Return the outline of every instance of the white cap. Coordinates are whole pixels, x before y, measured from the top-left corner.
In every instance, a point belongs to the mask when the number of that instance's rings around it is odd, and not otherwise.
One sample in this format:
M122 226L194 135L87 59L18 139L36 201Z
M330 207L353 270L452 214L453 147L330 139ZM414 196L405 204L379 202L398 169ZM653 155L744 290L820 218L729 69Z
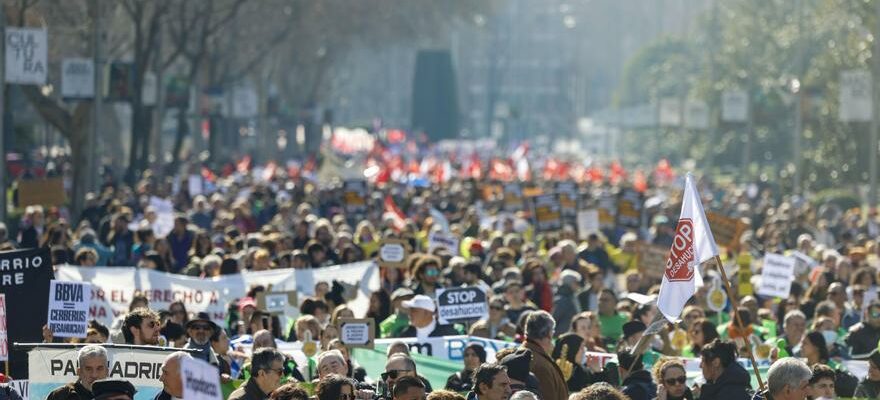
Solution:
M410 308L417 308L427 310L433 312L435 311L436 307L433 299L427 296L423 295L415 295L412 299L404 301L401 303L403 307Z

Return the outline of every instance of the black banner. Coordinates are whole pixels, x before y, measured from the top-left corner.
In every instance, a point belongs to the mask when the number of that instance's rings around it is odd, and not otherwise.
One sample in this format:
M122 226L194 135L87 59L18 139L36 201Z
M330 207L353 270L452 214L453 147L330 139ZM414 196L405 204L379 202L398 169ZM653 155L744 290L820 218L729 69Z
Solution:
M28 378L27 352L12 349L12 343L33 343L42 341L42 328L47 322L47 314L49 299L50 282L54 277L49 249L31 249L0 252L0 293L6 294L6 313L9 345L10 349L10 374L15 380Z

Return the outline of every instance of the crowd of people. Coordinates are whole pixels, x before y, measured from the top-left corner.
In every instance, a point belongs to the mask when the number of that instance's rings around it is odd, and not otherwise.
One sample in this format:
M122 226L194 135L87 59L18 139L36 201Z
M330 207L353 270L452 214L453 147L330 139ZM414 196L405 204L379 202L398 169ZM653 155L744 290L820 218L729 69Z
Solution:
M300 315L292 324L257 307L256 294L266 289L254 286L238 297L224 326L179 301L157 310L144 296L131 300L130 311L108 326L92 321L78 357L78 380L53 392L49 399L132 398L137 388L108 377L106 343L181 347L184 351L169 354L163 366L159 399L181 398L180 359L192 356L217 366L222 382L244 380L228 399L548 399L761 399L878 398L880 394L880 301L877 282L880 277L880 221L875 210L849 209L784 194L770 186L701 183L706 209L743 222L745 228L734 244L722 244L722 267L710 262L701 266L703 284L681 315L682 322L647 332L658 317L655 301L664 265L647 265L641 251L645 245L671 247L680 206L681 184L649 179L639 190L639 225L629 226L614 218L596 231L580 232L576 221L565 218L559 230L539 231L527 199L514 211L493 182L455 177L418 185L402 182L370 183L360 201L353 202L342 181L322 182L305 176L289 177L282 172L267 177L240 171L212 178L211 189L195 195L179 180L147 174L134 188L108 181L100 193L88 194L82 215L72 216L57 208L27 207L15 234L0 224L0 250L43 247L50 250L54 265L68 264L97 268L128 266L204 278L285 268L311 269L376 259L383 240L402 239L411 251L402 268L381 267L381 289L371 294L368 311L359 316L348 306L343 287L334 282L318 282L316 294L300 301ZM338 336L337 319L352 317L374 319L377 338L421 338L467 335L510 342L511 346L492 354L475 342L465 348L462 368L438 388L423 376L406 342L388 345L385 370L365 370ZM468 324L440 324L436 300L438 288L476 286L487 292L488 316ZM760 283L762 256L768 252L799 257L788 298L762 296L754 290ZM609 208L600 199L617 199L621 189L635 186L632 179L576 182L579 209ZM279 342L301 342L314 338L318 348L307 369L279 349ZM716 308L709 294L720 275L717 268L724 267L739 301L735 310L727 300ZM428 247L428 237L440 231L459 239L459 248ZM537 178L522 184L542 193L554 193L557 181ZM154 199L171 202L174 222L166 226ZM768 365L758 387L747 354ZM848 369L850 360L867 360L867 375ZM46 341L60 341L47 326L42 333ZM699 372L687 364L699 358ZM592 353L611 354L606 362Z

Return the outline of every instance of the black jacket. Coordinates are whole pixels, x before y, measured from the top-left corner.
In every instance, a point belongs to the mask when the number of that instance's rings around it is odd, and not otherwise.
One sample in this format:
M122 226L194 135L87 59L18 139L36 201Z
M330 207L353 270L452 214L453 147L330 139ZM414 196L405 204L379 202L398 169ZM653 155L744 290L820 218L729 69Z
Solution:
M464 371L459 371L449 376L444 389L456 392L465 392L473 390L472 371L468 370L462 370Z
M621 389L622 392L632 400L650 400L656 397L657 388L652 379L650 372L642 369L642 370L633 371L623 382Z
M171 400L172 398L172 396L168 393L163 390L164 391L162 391L154 397L154 400Z
M734 362L726 368L715 382L711 383L707 383L702 386L700 394L700 400L749 400L751 397L750 393L751 386L749 373L738 363Z
M228 400L258 400L267 399L268 395L262 392L253 378L250 378L241 385L241 386L229 395Z
M845 343L850 347L851 355L865 355L877 348L877 344L880 339L880 329L874 328L871 325L861 322L849 328L848 334L845 339Z
M69 383L54 390L47 396L47 400L91 400L93 397L92 393L88 390L78 380L75 382Z
M571 287L563 285L558 287L556 294L553 301L553 316L556 323L556 336L564 333L569 329L572 319L579 311L576 305L577 300L574 292Z
M429 337L435 337L450 336L459 335L458 331L455 330L452 325L445 325L437 324L434 330L429 335ZM417 330L415 326L409 325L397 336L403 338L408 337L417 337Z

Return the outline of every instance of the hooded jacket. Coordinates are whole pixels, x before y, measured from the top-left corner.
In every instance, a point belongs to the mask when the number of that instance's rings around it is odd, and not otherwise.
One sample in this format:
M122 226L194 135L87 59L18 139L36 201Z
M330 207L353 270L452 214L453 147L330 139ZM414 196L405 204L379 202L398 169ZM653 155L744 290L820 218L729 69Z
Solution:
M700 400L747 400L751 398L750 392L751 386L749 373L738 363L732 362L714 382L704 384L701 389L700 394Z

